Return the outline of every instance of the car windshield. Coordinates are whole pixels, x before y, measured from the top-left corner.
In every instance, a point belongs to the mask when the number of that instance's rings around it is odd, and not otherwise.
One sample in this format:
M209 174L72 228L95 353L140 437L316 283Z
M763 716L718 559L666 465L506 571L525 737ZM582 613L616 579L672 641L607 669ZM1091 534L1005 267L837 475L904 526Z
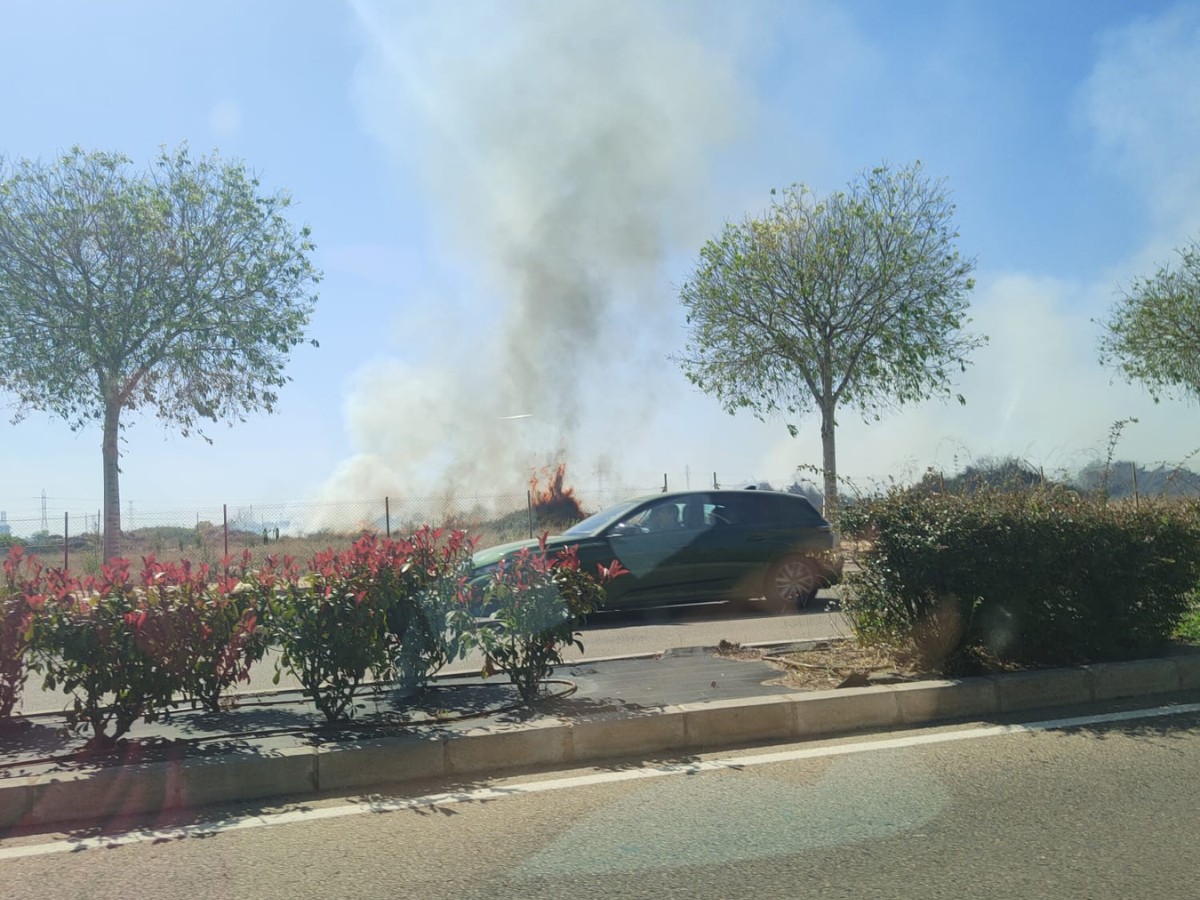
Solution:
M590 536L601 532L610 525L622 519L628 512L636 507L642 501L632 500L606 509L591 515L561 533L565 536L572 537L581 537Z

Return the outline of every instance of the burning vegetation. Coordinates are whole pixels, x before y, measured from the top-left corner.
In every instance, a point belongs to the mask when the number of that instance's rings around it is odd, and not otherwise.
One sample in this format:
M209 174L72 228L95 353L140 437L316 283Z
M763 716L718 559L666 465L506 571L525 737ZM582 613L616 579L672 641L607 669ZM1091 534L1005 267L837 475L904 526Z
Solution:
M564 487L566 464L561 462L553 471L548 466L539 473L535 471L530 480L530 494L532 510L539 521L570 524L586 517L571 487ZM541 480L545 480L545 488L540 486Z
M543 533L556 534L586 517L587 513L581 507L572 487L564 486L566 465L561 464L535 471L529 479L528 506L488 521L481 539L480 546L533 537Z

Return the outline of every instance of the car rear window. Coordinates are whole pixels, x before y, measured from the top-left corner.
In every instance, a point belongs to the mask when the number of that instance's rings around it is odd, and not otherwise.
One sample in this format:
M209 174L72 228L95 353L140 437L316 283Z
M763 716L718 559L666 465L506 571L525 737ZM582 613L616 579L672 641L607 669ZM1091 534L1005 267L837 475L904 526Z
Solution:
M805 498L791 495L781 495L772 499L776 512L776 517L780 524L792 524L802 526L823 526L828 524L812 503Z
M741 493L716 495L705 505L706 521L713 525L731 524L753 526L773 525L788 527L819 527L827 524L813 505L804 498L780 493L747 491Z

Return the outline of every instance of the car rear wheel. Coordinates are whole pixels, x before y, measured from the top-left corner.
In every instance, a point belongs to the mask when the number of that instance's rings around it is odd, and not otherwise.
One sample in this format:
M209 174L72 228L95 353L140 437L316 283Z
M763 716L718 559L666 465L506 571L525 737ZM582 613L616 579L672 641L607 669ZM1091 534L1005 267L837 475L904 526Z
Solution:
M788 556L778 562L769 570L764 588L767 601L776 611L783 612L807 607L815 597L819 587L819 580L816 570L811 561L801 556Z

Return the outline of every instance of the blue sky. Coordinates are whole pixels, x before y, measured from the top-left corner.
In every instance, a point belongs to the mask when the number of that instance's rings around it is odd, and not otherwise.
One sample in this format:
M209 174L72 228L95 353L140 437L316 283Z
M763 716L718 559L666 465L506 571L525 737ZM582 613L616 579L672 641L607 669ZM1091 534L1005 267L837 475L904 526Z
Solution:
M862 483L1012 453L1050 471L1075 468L1103 451L1111 422L1136 415L1118 450L1147 463L1180 461L1200 445L1195 405L1174 399L1155 405L1142 389L1115 382L1096 362L1097 326L1121 287L1200 231L1200 3L1138 2L660 2L461 3L292 0L98 3L0 0L0 154L46 158L73 145L123 152L140 162L177 143L246 160L267 186L291 191L296 220L311 225L325 277L311 331L321 348L297 350L277 414L211 430L213 445L167 433L149 417L130 417L123 452L122 500L140 509L412 495L522 491L531 467L564 460L581 488L693 483L784 479L821 459L816 417L792 440L783 424L730 416L690 387L668 359L685 341L676 291L702 243L727 221L764 209L771 188L802 181L820 192L841 188L862 167L919 159L954 192L963 253L978 259L972 325L991 339L958 385L968 405L920 404L868 426L846 410L839 426L840 471ZM77 433L39 413L2 428L0 506L12 519L39 515L43 489L51 510L96 511L101 493L99 430Z

